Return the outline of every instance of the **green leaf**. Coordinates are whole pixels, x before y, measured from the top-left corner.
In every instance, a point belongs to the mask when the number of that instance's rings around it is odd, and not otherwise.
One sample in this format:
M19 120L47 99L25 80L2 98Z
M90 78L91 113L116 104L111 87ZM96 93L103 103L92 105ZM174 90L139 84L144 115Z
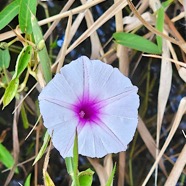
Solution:
M118 32L113 34L113 38L115 39L117 43L136 50L148 53L156 54L160 54L160 52L157 45L141 36L139 36L135 34L130 33Z
M31 18L31 14L37 15L36 14L37 0L20 0L19 18L19 24L22 32L29 34L33 33L32 32Z
M16 0L14 1L5 7L0 13L0 30L4 28L18 13L19 11L19 0Z
M158 9L157 12L156 27L156 29L160 31L161 32L163 32L164 22L164 11L163 7L162 7ZM158 46L159 51L162 52L162 44L163 42L162 37L157 35L156 38Z
M31 20L32 20L31 24L32 22L33 37L36 45L40 47L37 48L39 49L37 53L38 53L39 59L41 64L41 68L44 78L47 84L51 79L52 77L51 68L51 64L50 60L46 47L40 27L38 24L38 23L34 15L32 13Z
M10 57L9 50L7 49L2 50L4 49L0 49L0 70L3 69L7 69L9 67L10 61Z
M2 164L6 166L8 168L12 168L14 164L14 160L11 154L6 148L7 147L3 146L0 142L0 162L2 162ZM15 172L18 173L18 169L16 169Z
M163 9L164 8L166 8L171 5L172 2L173 4L174 0L168 0L164 2L162 2Z
M80 186L91 186L92 185L93 177L94 172L90 169L88 169L79 173L79 180Z
M33 165L42 157L45 152L47 147L50 140L50 136L49 136L48 132L46 132L44 137L44 141L42 146L36 158L35 159L34 163L33 164Z
M31 184L30 185L31 179L31 172L27 177L25 181L24 186L30 186Z
M112 186L112 181L113 183L114 176L116 169L116 162L114 166L114 167L108 180L107 181L106 186Z
M29 62L31 61L32 52L32 48L31 46L27 46L23 48L18 57L16 63L16 67L14 77L13 75L12 79L19 78L19 77L26 68L27 67Z
M19 84L19 80L20 79L16 78L12 80L11 80L7 87L3 96L3 109L10 103L15 96L16 95Z
M21 117L23 122L23 126L26 130L29 126L29 124L26 112L24 104L22 104L21 109Z
M45 172L44 175L44 180L45 186L55 186L53 182L48 173L49 172Z

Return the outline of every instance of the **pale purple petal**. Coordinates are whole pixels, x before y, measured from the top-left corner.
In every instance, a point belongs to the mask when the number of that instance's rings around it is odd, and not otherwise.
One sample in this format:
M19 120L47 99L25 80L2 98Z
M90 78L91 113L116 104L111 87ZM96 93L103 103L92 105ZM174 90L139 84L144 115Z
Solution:
M43 100L48 98L50 99L54 99L64 101L62 102L67 103L71 104L75 102L74 101L78 98L77 97L74 90L72 88L68 83L62 74L56 74L54 78L49 82L45 88L44 88L39 96L39 100Z
M127 146L132 139L134 135L137 125L138 120L137 117L134 119L127 118L120 116L122 117L111 115L107 116L103 116L102 118L102 122L106 123L108 128L113 132L122 143L126 150ZM117 149L115 149L114 153L118 152L120 152L115 150ZM121 149L120 151L122 151Z
M135 109L139 107L139 97L137 94L137 89L134 85L129 92L126 88L126 92L124 92L124 93L106 100L103 100L101 103L105 105L102 113L105 114L110 115L114 115L120 117L120 116L123 117L131 119L136 119L138 116L138 111L139 110Z
M131 81L120 72L119 71L117 68L113 68L112 66L101 63L97 60L93 60L92 62L93 66L90 70L91 77L90 80L90 92L94 92L94 94L98 94L101 99L106 99L122 93L125 92L125 88L128 87L132 86Z
M130 80L122 74L120 73L118 69L103 63L98 60L90 60L84 56L72 61L69 65L65 65L49 84L44 88L39 97L41 114L42 114L44 120L44 124L48 129L51 136L53 131L52 141L54 145L63 157L67 157L72 156L73 142L75 136L76 128L78 133L78 137L79 153L86 156L93 157L102 157L109 153L115 153L126 150L128 144L132 139L136 129L139 103L139 98L137 94L137 87L133 86Z
M79 142L79 144L81 144L79 148L79 153L86 156L89 154L89 157L95 157L99 158L104 156L105 154L114 153L115 153L126 150L127 146L128 143L123 144L123 139L121 142L121 139L108 127L102 122L100 121L99 123L93 124L89 124L84 126L78 134ZM87 134L88 132L88 136Z
M71 120L59 123L53 127L48 128L48 131L51 136L52 136L52 140L53 144L58 151L60 152L61 156L66 157L72 157L73 155L73 146L75 135L75 134L77 123L76 123L77 121L73 118Z
M65 65L60 71L60 72L64 77L69 84L70 86L78 97L81 97L79 96L83 95L84 91L88 86L89 79L87 71L87 68L91 68L90 65L90 63L87 63L87 59L89 59L85 57L81 57L76 60L71 62L69 65Z
M58 124L69 120L69 119L74 117L74 113L70 110L66 108L61 106L62 105L55 104L51 102L44 100L40 100L40 111L43 117L44 123L44 124L47 128L52 127L53 127Z

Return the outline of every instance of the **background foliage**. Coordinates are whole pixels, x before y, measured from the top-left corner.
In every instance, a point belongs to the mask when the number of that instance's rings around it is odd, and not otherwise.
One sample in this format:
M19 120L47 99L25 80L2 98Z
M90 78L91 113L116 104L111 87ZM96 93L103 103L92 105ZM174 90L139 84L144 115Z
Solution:
M1 1L0 24L0 92L1 97L0 126L0 185L40 185L44 184L67 185L71 182L64 161L53 147L50 153L50 162L46 161L48 157L45 152L49 141L45 133L38 107L37 97L42 88L63 65L80 56L85 55L93 59L97 58L120 69L123 74L127 76L138 86L141 104L139 112L139 123L134 139L129 146L128 150L117 155L109 155L100 160L79 156L79 170L83 171L91 167L95 172L93 179L93 185L105 184L113 168L113 161L117 164L113 185L168 185L186 185L186 172L185 168L186 160L186 148L185 143L186 123L184 114L186 110L185 85L186 79L185 36L185 14L186 8L183 0L151 1L138 1L118 0L111 1L97 0L92 1L80 0L58 1L14 0L12 1Z

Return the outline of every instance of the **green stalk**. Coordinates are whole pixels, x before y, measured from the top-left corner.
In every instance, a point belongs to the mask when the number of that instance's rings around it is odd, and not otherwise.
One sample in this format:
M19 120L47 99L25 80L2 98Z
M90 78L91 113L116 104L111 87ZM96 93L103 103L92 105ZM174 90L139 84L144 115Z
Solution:
M80 186L79 179L78 173L79 175L78 166L78 140L77 131L75 137L74 142L73 153L73 157L69 157L65 158L65 161L67 169L68 174L71 176L72 180L72 185L70 186Z

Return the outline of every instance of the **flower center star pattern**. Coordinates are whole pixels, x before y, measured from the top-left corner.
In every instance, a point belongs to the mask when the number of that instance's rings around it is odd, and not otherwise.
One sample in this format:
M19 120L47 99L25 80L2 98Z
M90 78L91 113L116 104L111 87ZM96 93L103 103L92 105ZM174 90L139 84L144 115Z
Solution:
M64 66L47 85L42 91L39 96L40 109L44 122L45 127L48 129L48 133L52 136L52 142L55 147L60 153L62 157L73 157L73 144L76 132L77 130L78 140L78 146L79 154L90 157L95 157L99 158L111 153L117 153L126 150L128 144L132 139L136 129L138 120L139 97L137 94L137 87L132 85L131 81L121 73L118 69L113 67L98 60L91 60L84 56L83 56Z
M83 124L87 122L96 122L94 121L99 120L100 111L100 107L99 109L97 102L93 100L83 99L81 101L76 104L75 105L73 109L76 114L77 114L77 118L79 119L79 122Z

